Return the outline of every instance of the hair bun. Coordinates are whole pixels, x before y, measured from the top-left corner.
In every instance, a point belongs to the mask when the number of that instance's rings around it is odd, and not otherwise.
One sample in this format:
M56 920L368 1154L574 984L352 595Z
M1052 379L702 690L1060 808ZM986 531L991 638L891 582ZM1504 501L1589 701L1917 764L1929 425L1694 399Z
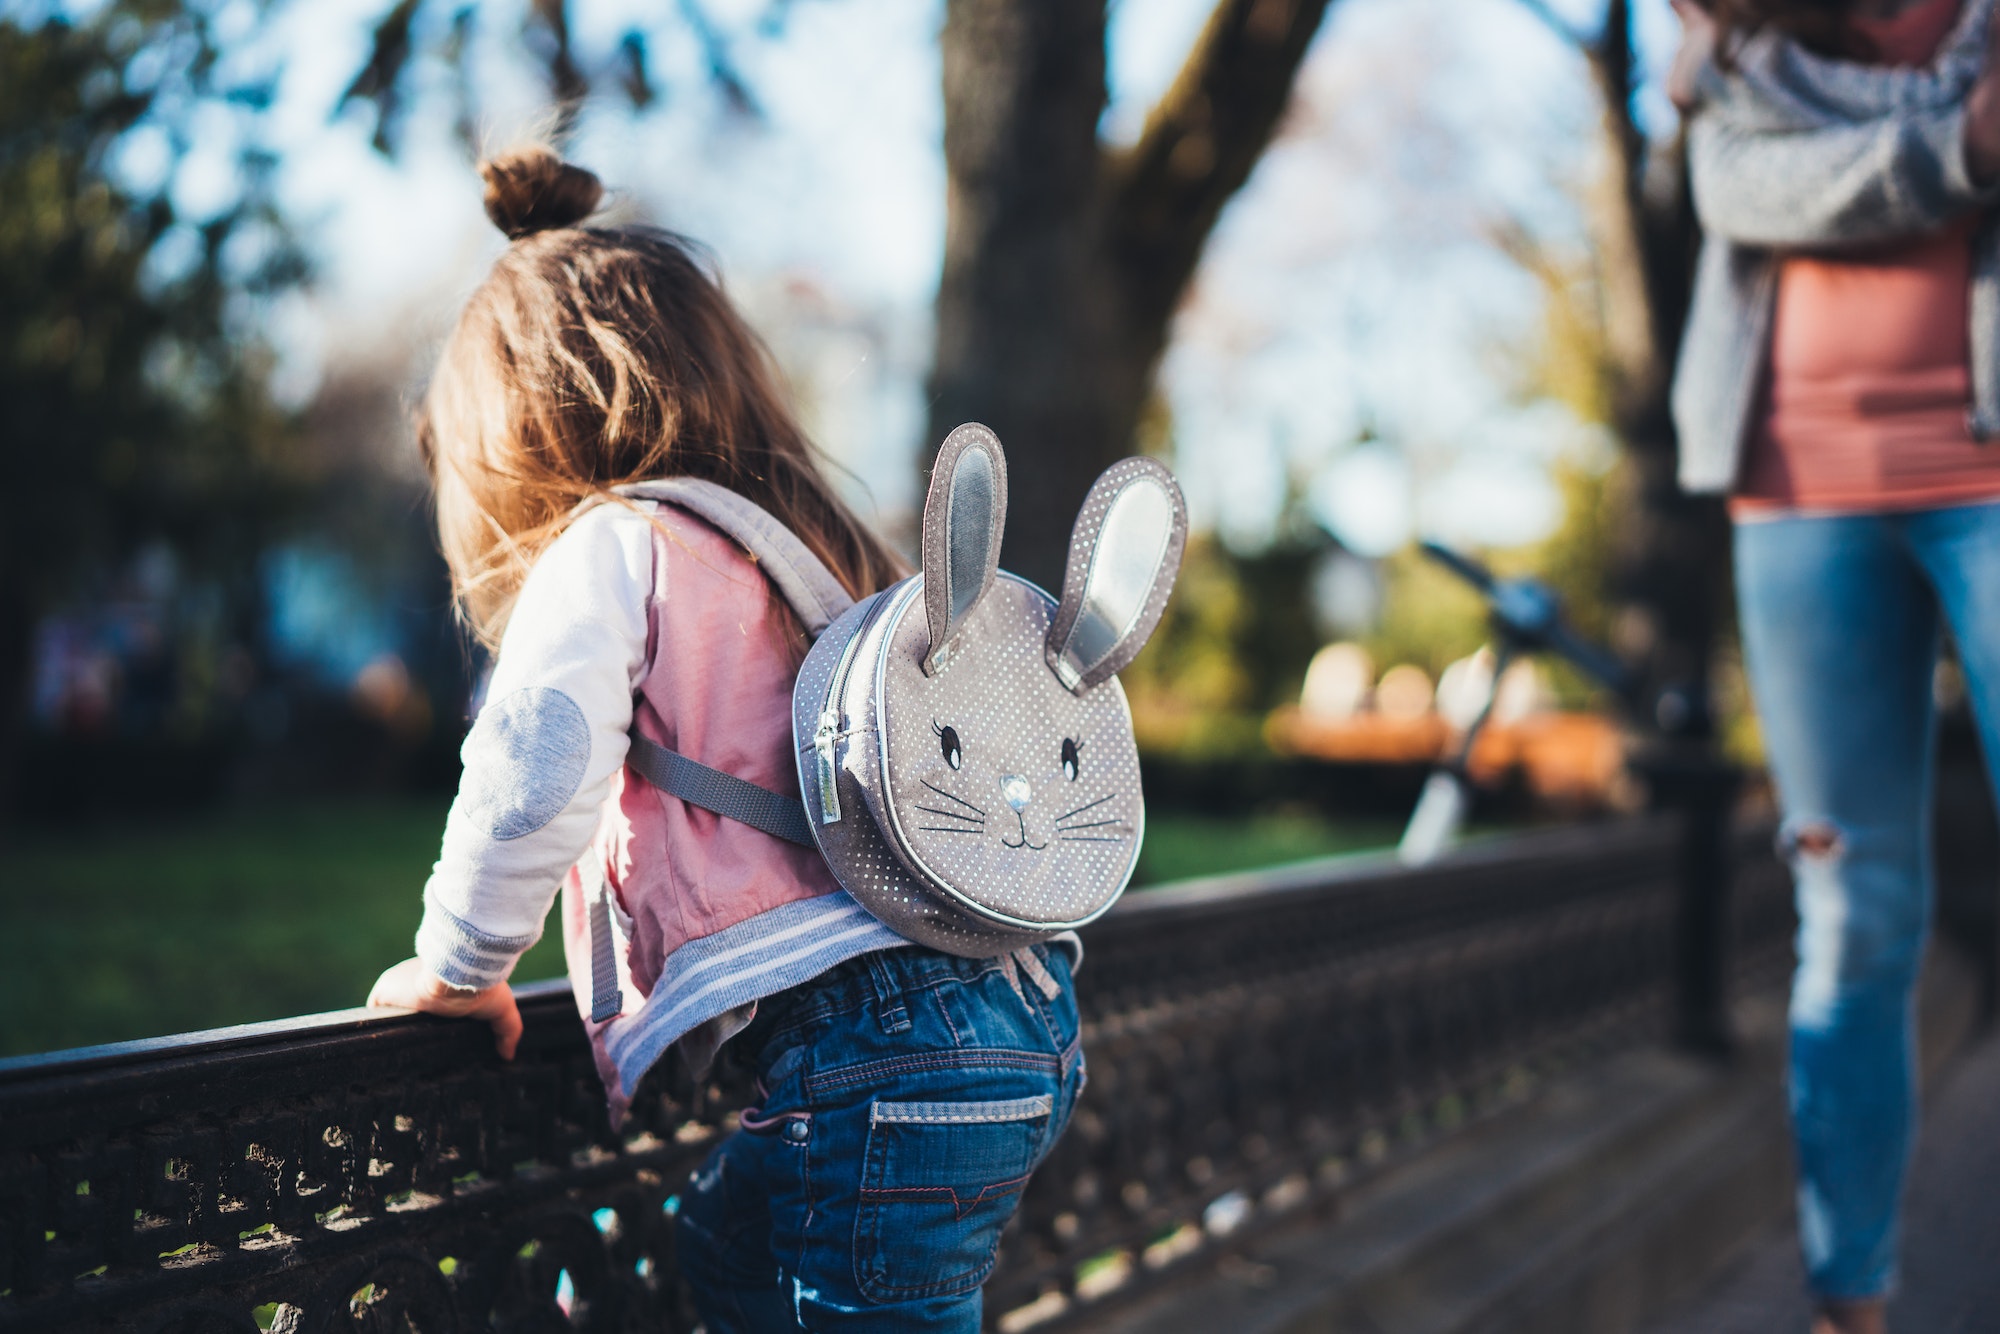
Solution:
M477 168L485 183L484 208L490 220L511 240L551 229L569 227L581 222L596 209L604 193L602 182L592 172L564 161L548 148L538 146L505 153L481 162Z

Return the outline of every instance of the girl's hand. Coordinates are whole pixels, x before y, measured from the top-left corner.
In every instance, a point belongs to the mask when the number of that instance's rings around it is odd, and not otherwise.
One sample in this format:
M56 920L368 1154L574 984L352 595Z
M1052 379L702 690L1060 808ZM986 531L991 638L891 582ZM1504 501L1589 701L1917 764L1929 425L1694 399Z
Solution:
M470 1017L488 1020L492 1028L498 1052L503 1059L513 1060L523 1026L512 991L505 981L476 992L450 986L428 970L420 959L410 958L389 968L379 977L368 998L368 1005L401 1008L449 1017Z
M1684 116L1694 110L1698 100L1696 82L1702 67L1713 58L1716 40L1716 23L1705 7L1693 0L1672 0L1672 7L1682 23L1682 39L1666 75L1665 90L1671 102Z

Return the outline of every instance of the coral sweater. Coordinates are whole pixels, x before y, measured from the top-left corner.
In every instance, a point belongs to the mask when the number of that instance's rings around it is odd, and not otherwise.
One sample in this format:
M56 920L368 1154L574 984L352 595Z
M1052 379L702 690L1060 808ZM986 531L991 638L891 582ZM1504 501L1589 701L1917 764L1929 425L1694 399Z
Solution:
M1976 443L1968 431L1971 247L1978 217L1965 214L1937 233L1894 246L1857 252L1787 255L1780 265L1766 409L1752 439L1731 509L1740 520L1794 512L1883 512L2000 499L2000 447ZM1960 0L1921 0L1889 18L1854 20L1887 65L1918 66L1930 60L1959 17Z

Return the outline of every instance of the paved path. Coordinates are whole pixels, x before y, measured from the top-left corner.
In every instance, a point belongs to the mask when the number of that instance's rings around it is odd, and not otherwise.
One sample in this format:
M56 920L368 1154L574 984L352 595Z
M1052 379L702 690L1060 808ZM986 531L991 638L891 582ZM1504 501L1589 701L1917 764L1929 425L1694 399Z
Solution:
M1927 1109L1907 1201L1902 1285L1890 1311L1890 1334L1988 1334L2000 1330L2000 1036L1988 1035L1971 1048L1947 1074ZM1802 1294L1802 1273L1789 1224L1772 1232L1692 1303L1649 1327L1645 1334L1802 1334L1808 1328L1808 1306Z

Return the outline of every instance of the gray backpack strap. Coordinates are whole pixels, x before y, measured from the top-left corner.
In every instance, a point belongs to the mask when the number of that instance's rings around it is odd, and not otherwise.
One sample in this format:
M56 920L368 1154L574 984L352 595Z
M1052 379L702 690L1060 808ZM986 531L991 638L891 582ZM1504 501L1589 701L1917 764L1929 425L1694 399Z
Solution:
M579 868L586 899L588 921L591 937L591 1007L589 1016L590 1022L605 1022L622 1014L624 1001L619 981L616 947L611 920L610 891L599 856L594 849Z
M753 827L778 838L808 848L816 848L803 803L701 763L641 736L635 728L631 735L627 764L655 787L690 804Z
M853 598L797 535L761 507L723 486L702 479L674 478L633 483L615 488L618 495L670 503L694 513L738 541L750 551L800 619L808 636L816 639L829 624L853 604Z
M718 484L693 477L642 481L614 488L620 496L669 503L696 514L744 546L787 601L809 637L816 638L854 602L845 589L797 535L757 504ZM643 737L632 729L627 764L653 786L686 802L806 848L815 848L803 803L718 770Z

